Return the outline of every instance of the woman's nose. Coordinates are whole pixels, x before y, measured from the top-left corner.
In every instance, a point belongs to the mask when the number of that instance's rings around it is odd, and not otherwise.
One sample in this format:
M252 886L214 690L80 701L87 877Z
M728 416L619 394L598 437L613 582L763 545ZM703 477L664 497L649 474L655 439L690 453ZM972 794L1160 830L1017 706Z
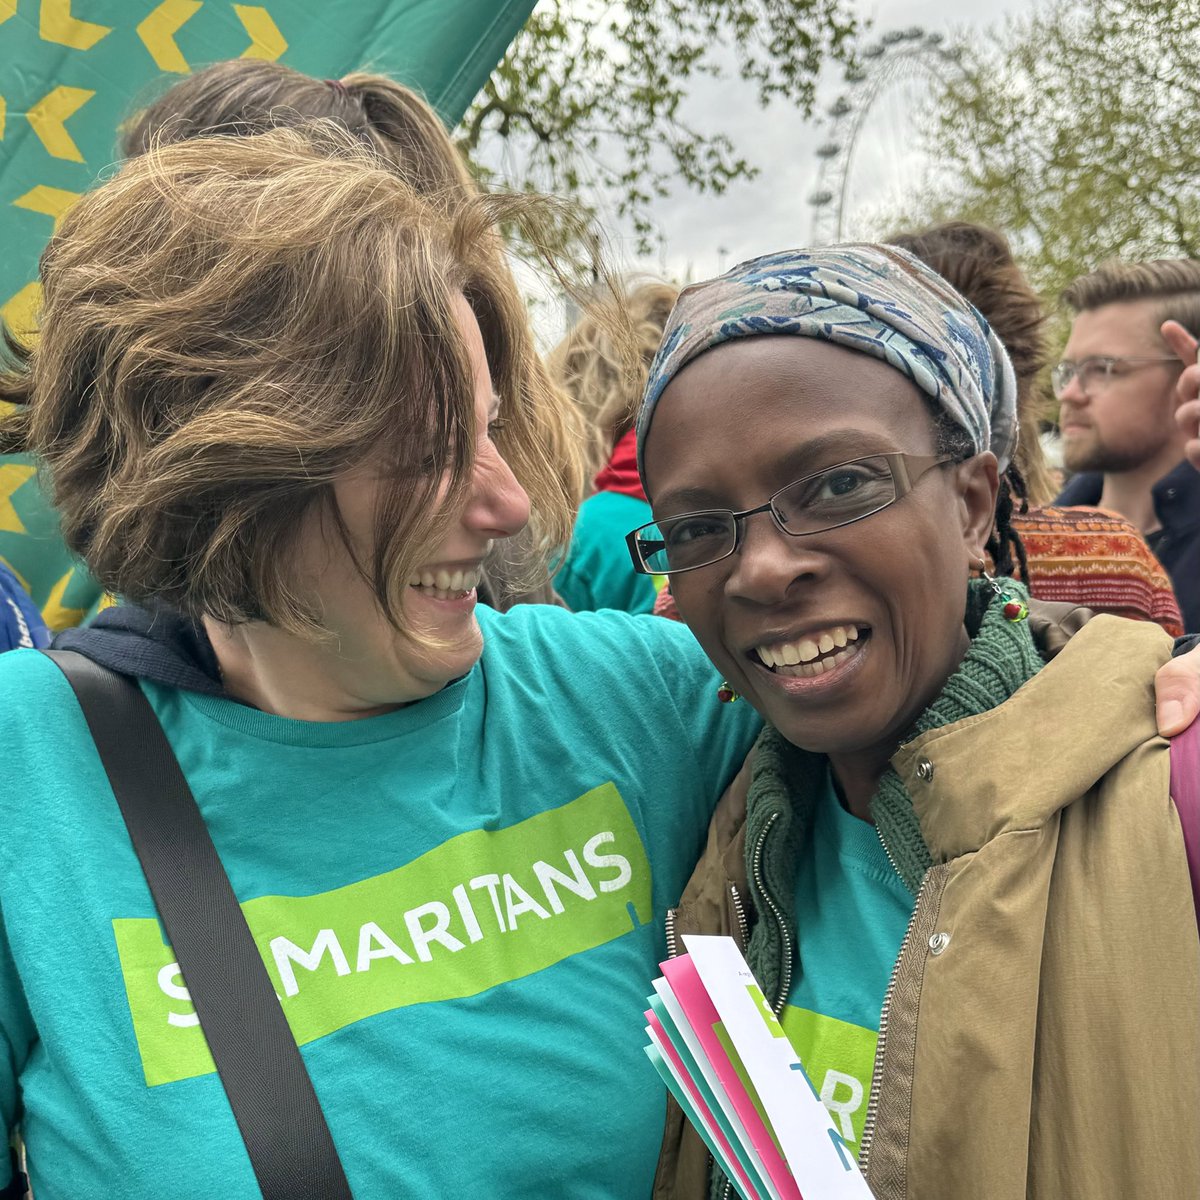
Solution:
M489 443L480 449L474 467L472 490L463 521L470 527L491 539L510 537L519 532L528 523L530 512L529 497L518 481L507 463L494 446Z
M815 581L828 574L830 558L819 549L820 534L797 537L787 534L778 526L770 513L765 512L743 519L741 542L733 557L735 563L726 588L728 593L764 605L777 603L785 599L794 584L802 579Z

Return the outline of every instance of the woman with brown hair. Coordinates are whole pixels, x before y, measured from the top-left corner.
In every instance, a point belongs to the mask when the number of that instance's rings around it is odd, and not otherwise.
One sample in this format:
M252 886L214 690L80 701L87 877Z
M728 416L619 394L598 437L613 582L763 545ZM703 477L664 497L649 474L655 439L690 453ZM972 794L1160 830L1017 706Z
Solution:
M73 207L42 259L45 306L37 348L2 375L0 394L17 408L0 426L3 446L36 452L48 467L66 539L106 588L132 604L122 625L71 634L77 652L137 681L180 764L297 1042L354 1196L645 1196L650 1188L664 1098L641 1070L639 1028L644 982L663 952L661 919L698 855L707 814L757 731L753 712L721 713L711 666L682 625L526 604L502 616L477 605L476 585L489 548L533 522L540 547L565 541L572 500L545 446L558 398L538 365L522 302L493 248L492 222L519 217L532 201L467 198L448 217L342 132L331 127L152 147ZM175 951L167 943L110 784L67 680L44 654L26 649L0 658L6 746L0 785L0 1113L5 1135L20 1134L37 1196L240 1198L258 1191ZM638 705L621 703L632 663L638 672ZM617 700L595 721L599 697Z
M340 79L317 79L282 64L250 59L236 59L216 63L177 83L139 112L123 133L120 147L127 158L144 152L152 146L212 135L246 136L321 119L333 122L377 155L420 194L450 213L481 191L438 115L418 93L388 77L369 72L353 72ZM517 535L492 552L485 564L479 586L480 601L502 611L521 603L561 603L546 571L547 548L531 544L532 530ZM574 508L583 500L588 473L584 465L582 423L566 396L561 394L542 420L545 446ZM490 229L485 236L505 271L504 242ZM540 359L528 367L536 374L545 371Z
M245 136L320 119L335 123L376 154L419 193L449 212L481 192L463 156L434 111L420 94L388 77L369 72L353 72L340 79L318 79L279 63L237 59L217 63L177 83L138 113L122 135L122 152L128 158L154 146L212 134ZM526 531L496 549L485 564L479 590L481 601L502 611L521 603L560 603L545 569L546 547L533 546ZM555 464L574 508L583 500L587 478L582 421L564 394L545 418L543 432L547 452ZM504 243L498 234L489 230L486 237L504 265ZM529 366L534 373L545 370L539 360Z
M128 159L155 146L212 134L244 136L321 119L330 121L346 131L421 194L447 211L480 194L477 185L438 116L418 93L386 77L358 71L340 80L320 80L279 63L237 58L214 64L177 82L138 113L121 132L120 151ZM523 602L558 603L549 579L543 547L530 545L531 532L520 535L488 559L480 585L480 599L501 611ZM43 593L60 576L68 560L51 511L25 491L27 534L7 536L5 552L19 576L38 581ZM574 508L583 499L585 475L580 424L569 400L562 395L544 416L542 435ZM57 611L52 623L57 630L79 622L101 604L102 591L77 562L69 584L69 600L77 612ZM121 625L128 615L108 612L101 621L109 630ZM503 241L490 230L486 236L503 266ZM529 370L544 373L541 361L532 361Z

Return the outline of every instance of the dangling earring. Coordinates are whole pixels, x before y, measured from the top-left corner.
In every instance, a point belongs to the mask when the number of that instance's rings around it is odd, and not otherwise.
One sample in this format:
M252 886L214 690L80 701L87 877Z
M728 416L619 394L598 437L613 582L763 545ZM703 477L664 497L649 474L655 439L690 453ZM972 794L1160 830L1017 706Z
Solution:
M722 703L731 703L736 702L740 698L739 694L734 691L727 681L723 680L720 685L717 691L718 700Z
M986 570L986 559L980 558L980 571L982 576L1003 604L1002 614L1009 622L1018 623L1028 618L1028 608L1025 602L1018 597L1004 590L995 577Z

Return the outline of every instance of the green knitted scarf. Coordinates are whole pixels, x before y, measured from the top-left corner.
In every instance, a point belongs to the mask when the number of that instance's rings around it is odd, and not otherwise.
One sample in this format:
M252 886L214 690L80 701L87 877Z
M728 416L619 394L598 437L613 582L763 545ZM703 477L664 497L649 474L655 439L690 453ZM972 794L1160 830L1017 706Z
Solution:
M1011 622L1002 614L1004 604L984 580L970 584L966 620L969 631L977 629L966 656L934 702L921 715L903 741L910 741L922 734L1000 706L1043 666L1026 622ZM889 765L871 802L871 814L906 886L914 895L932 862L909 795L896 771ZM1005 580L1006 589L1027 601L1027 592L1016 583Z
M746 828L747 875L758 918L748 948L748 961L767 997L778 997L784 981L786 946L794 947L794 892L801 851L811 825L813 807L824 785L827 758L792 747L774 728L766 726L758 742L753 781L748 794ZM985 581L977 580L968 585L965 623L972 640L968 652L935 701L920 716L904 740L997 707L1038 671L1042 664L1027 622L1011 622L1002 615L1003 604ZM910 797L897 773L890 766L881 780L871 805L872 815L906 886L915 894L931 860ZM1001 581L1006 591L1022 599L1028 598L1023 586L1008 579Z

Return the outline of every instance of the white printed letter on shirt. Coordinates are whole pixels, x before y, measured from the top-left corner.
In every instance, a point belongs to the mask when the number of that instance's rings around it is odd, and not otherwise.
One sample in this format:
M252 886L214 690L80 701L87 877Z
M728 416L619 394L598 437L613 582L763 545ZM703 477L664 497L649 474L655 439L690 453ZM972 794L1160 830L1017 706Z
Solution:
M327 951L339 976L350 975L350 968L345 954L333 929L323 929L318 933L311 950L306 952L286 938L281 936L273 939L270 944L277 968L287 996L295 996L299 990L292 963L297 963L310 972L316 970Z
M604 832L595 835L584 846L583 855L586 862L591 866L600 868L613 867L619 872L615 878L600 881L599 886L601 892L609 893L623 889L632 879L632 869L628 859L621 855L605 855L596 853L598 846L617 840L613 832Z

